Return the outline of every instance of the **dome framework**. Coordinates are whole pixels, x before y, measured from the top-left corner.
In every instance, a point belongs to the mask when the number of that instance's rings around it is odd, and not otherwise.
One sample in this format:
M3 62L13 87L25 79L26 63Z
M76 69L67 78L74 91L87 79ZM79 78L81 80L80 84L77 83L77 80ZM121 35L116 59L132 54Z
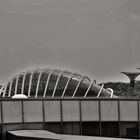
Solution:
M48 97L53 97L51 98L58 97L62 97L60 98L69 97L73 97L71 98L78 97L105 97L113 97L113 93L111 93L107 90L104 89L103 86L101 87L95 83L96 82L90 80L87 76L83 76L79 74L61 70L53 69L36 69L34 70L30 70L19 74L10 79L5 85L3 85L0 92L2 97L11 97L18 94L23 94L27 96L28 98L31 97L36 97L34 98L41 97L45 98Z

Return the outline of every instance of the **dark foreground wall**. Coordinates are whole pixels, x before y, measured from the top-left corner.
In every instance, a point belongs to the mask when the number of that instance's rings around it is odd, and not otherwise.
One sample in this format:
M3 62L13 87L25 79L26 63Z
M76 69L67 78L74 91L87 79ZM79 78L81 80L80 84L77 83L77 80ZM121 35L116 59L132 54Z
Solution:
M140 121L139 123L140 117L140 100L136 99L131 100L129 99L88 99L79 98L75 99L69 99L28 99L22 100L0 99L0 126L1 138L6 139L6 132L10 130L33 129L42 130L46 130L57 133L64 134L80 135L97 136L117 137L136 138L140 138Z

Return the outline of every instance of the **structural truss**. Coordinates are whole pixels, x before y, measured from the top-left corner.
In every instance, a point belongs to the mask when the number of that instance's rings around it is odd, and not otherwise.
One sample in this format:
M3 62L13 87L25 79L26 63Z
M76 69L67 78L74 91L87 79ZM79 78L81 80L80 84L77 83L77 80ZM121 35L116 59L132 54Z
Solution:
M44 97L42 98L49 97L53 97L51 98L58 97L62 97L60 98L67 97L73 97L71 98L78 97L100 97L101 94L108 97L112 97L113 91L111 94L107 89L106 92L102 85L101 87L96 84L96 83L86 76L83 76L79 74L70 72L69 71L65 71L54 69L34 69L36 70L32 70L20 73L12 78L2 86L1 91L0 90L1 97L11 97L18 94L23 94L27 96L28 98L31 97L36 97L34 98L40 97ZM106 93L106 95L102 94L103 89Z

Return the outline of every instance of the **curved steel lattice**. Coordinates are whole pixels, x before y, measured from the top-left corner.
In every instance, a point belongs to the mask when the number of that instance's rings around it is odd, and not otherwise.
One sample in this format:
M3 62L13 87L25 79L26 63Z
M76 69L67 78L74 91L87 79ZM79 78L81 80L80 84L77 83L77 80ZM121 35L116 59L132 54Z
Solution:
M18 94L26 95L28 97L36 97L34 98L40 97L44 97L42 98L49 97L53 97L51 98L58 97L62 97L60 98L69 97L85 97L83 98L90 97L96 97L98 98L102 94L102 97L106 97L106 93L108 98L109 97L113 97L113 93L112 90L107 90L103 89L103 86L100 87L100 86L95 83L95 82L90 80L87 76L83 76L79 74L70 72L69 71L65 71L54 69L35 69L37 70L32 70L25 72L23 72L17 75L12 78L5 84L4 84L0 90L1 97L11 97Z

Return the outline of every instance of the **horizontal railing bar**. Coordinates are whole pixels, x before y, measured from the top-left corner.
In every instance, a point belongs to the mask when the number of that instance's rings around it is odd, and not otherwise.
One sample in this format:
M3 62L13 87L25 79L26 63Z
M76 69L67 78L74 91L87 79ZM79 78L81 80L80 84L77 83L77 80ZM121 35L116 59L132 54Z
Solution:
M59 97L51 98L52 97L42 98L37 97L39 98L32 98L32 97L25 99L14 99L10 98L6 97L8 98L4 97L6 98L0 98L0 101L43 101L58 100L65 100L63 101L68 100L84 100L85 101L90 100L97 101L101 100L108 101L116 101L120 100L125 101L140 101L140 99L136 98L131 99L133 98L103 98L89 97L84 98L82 97L74 97L76 98L68 97L62 97L64 98Z

